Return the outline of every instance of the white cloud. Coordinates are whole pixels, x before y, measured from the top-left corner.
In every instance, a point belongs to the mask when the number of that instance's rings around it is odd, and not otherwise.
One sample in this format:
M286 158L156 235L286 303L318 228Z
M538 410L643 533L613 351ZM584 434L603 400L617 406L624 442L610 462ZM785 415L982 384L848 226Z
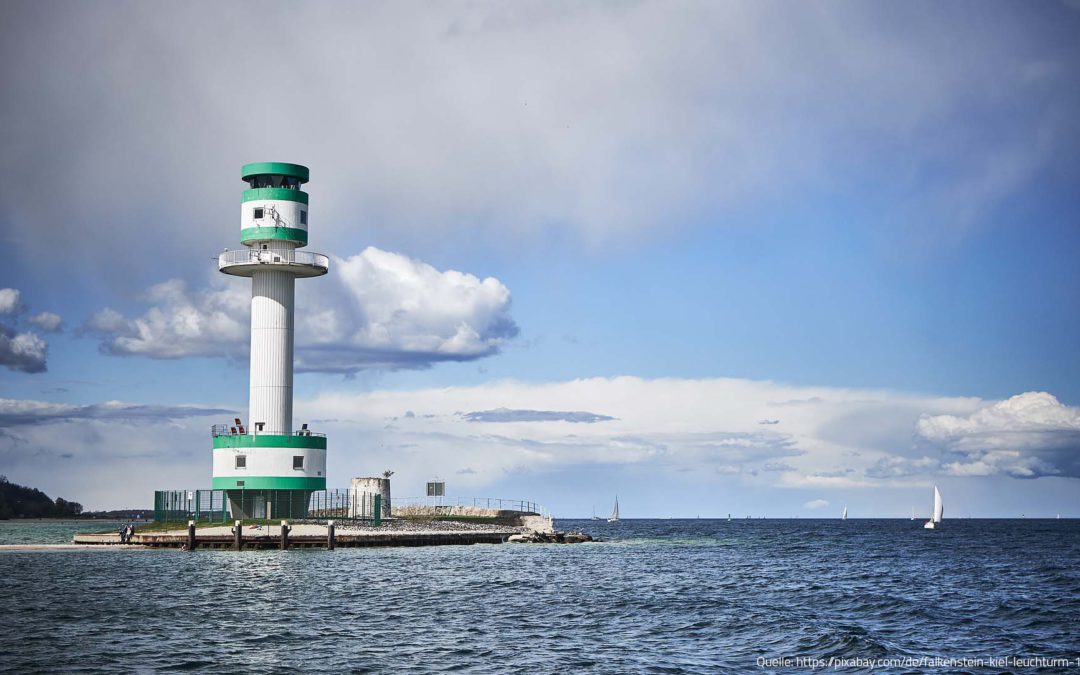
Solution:
M0 364L12 370L30 373L39 373L47 371L47 361L48 343L37 334L16 329L25 308L21 301L21 292L14 288L0 288L0 315L11 315L10 320L14 325L0 324ZM58 315L46 311L26 320L31 324L43 330L52 331L59 329L61 320Z
M468 361L493 354L519 331L509 314L511 296L508 288L492 276L484 279L454 270L439 271L427 263L368 246L362 253L343 259L335 258L328 285L315 297L301 297L314 306L304 311L314 329L298 334L301 346L297 366L301 370L352 372L367 368L397 368L424 367L439 361Z
M611 470L635 468L657 476L675 476L681 481L735 480L763 486L842 489L898 484L937 473L937 461L922 462L912 434L921 413L971 413L982 403L974 399L918 397L881 391L805 387L732 379L683 380L619 377L536 384L509 381L437 390L326 393L314 400L298 403L298 415L313 420L324 417L332 435L366 439L364 457L341 458L350 471L362 472L369 453L379 457L375 464L393 463L407 475L433 472L450 475L469 467L468 484L483 485L520 472L556 472L602 465ZM591 425L549 414L541 424L534 415L471 416L463 411L497 411L501 408L513 411L579 410L611 418ZM903 462L908 469L902 474L883 474L878 463L883 460ZM783 425L763 427L759 421L783 416Z
M232 411L220 408L191 406L165 406L127 403L120 401L107 401L99 404L83 405L21 399L0 398L0 428L88 420L110 420L154 422L163 422L188 417L231 414Z
M454 270L440 271L422 261L370 247L346 259L334 258L327 278L298 281L296 331L296 370L350 373L365 369L424 368L441 361L468 361L493 354L519 331L509 314L510 292L497 278L483 278ZM250 283L245 279L217 279L210 290L190 291L180 279L154 285L144 298L155 305L139 318L127 319L112 309L102 310L89 319L85 328L106 338L102 348L113 355L176 358L195 356L244 357L249 345Z
M110 308L98 312L86 322L85 329L105 337L102 347L107 353L120 356L145 356L153 358L179 358L193 356L215 356L238 357L244 355L249 337L250 286L238 282L233 284L219 279L216 287L210 290L190 291L182 280L175 279L152 286L144 295L144 300L154 304L144 315L130 320Z
M40 373L46 371L47 348L47 342L35 334L29 333L20 333L7 326L0 324L0 364L14 370L29 373Z
M182 407L170 411L161 406L156 413L146 410L149 406L123 404L125 408L109 412L107 403L94 406L64 406L60 409L50 409L47 404L16 406L4 402L4 411L26 406L29 415L37 416L33 422L18 423L17 418L5 417L0 428L0 466L11 481L41 489L51 496L61 496L79 501L89 508L152 508L153 490L203 488L210 486L210 425L222 421L220 415L198 417L196 411Z
M918 421L917 432L921 438L944 449L947 453L946 470L955 475L991 475L1000 473L1022 478L1032 478L1049 475L1080 477L1080 408L1063 405L1053 395L1043 392L1027 392L999 402L987 404L967 416L945 415L925 415Z
M61 329L63 321L60 315L50 312L41 312L41 313L28 317L27 322L45 332L57 332Z
M988 481L1010 481L1003 469L1031 455L1031 448L990 450L971 458L946 450L946 466L925 451L927 440L914 429L945 428L962 435L988 427L1051 430L1073 423L1075 413L1044 395L1026 395L998 403L962 398L932 398L881 391L799 386L735 379L681 380L616 377L533 384L505 380L476 386L405 391L331 392L296 402L296 419L329 436L329 485L341 487L351 478L393 469L397 495L407 496L433 476L452 477L455 495L489 495L491 486L513 485L533 496L571 487L573 492L604 490L620 476L640 494L661 489L675 492L655 503L678 503L680 492L728 495L768 494L778 510L821 501L856 504L862 513L874 510L865 500L881 498L880 490L918 491L918 499L945 473L970 477L976 492ZM137 505L147 502L150 489L199 487L208 483L208 425L233 415L224 408L201 406L160 406L110 402L81 405L0 399L0 464L13 466L7 475L45 488L52 485L60 458L88 473L140 471L140 480L121 487L64 489L61 493L89 504ZM588 425L569 419L505 419L469 421L460 411L500 409L520 411L583 410L613 418ZM168 424L170 431L134 448L127 440L149 423ZM783 415L783 433L758 422ZM1057 478L1040 481L1044 488L1069 493ZM907 439L900 445L892 428L907 427ZM908 491L897 514L905 512L912 497ZM950 494L964 494L960 485L952 485Z
M0 314L11 314L20 308L20 291L13 288L0 288Z
M873 478L898 478L915 475L925 475L940 468L940 461L928 456L912 458L890 455L881 458L866 470L866 476Z
M815 499L806 502L803 504L803 508L810 509L817 509L826 507L831 503L827 500L823 499Z
M462 419L473 422L524 422L528 421L537 422L562 421L588 424L612 420L612 417L585 411L557 411L535 410L513 410L506 408L500 408L492 410L467 412L461 415Z

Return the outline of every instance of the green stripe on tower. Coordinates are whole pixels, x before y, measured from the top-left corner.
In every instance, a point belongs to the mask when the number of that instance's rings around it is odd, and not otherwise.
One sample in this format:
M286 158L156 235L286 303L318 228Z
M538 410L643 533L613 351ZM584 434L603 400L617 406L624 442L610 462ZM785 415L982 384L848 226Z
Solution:
M303 182L309 182L309 169L304 166L296 164L273 162L260 162L245 164L242 168L242 179L245 180L252 176L261 175L278 175L294 177Z
M254 188L242 191L242 202L258 201L263 200L276 200L297 202L305 204L309 204L309 198L306 192L299 190L287 188L277 188L270 187L266 188Z
M214 477L212 481L212 489L265 490L326 490L326 477L260 477L230 476L228 477Z
M214 449L225 448L290 448L327 449L327 440L325 436L282 435L272 434L261 434L259 435L225 435L213 437L213 445Z
M306 245L308 241L307 231L302 229L278 227L254 227L254 228L241 228L241 241L272 240L283 240L300 242Z

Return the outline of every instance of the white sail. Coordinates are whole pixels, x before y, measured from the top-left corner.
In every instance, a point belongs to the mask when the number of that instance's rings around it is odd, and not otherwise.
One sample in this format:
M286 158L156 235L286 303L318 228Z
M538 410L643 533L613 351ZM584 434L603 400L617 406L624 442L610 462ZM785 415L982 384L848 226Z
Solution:
M934 506L932 518L924 524L924 528L929 529L936 529L936 526L941 523L943 512L943 504L940 492L936 484L934 487Z
M616 495L613 511L611 515L608 519L608 522L619 522L619 506L617 497Z
M848 509L846 505L843 510L842 516L842 520L847 520L848 516Z

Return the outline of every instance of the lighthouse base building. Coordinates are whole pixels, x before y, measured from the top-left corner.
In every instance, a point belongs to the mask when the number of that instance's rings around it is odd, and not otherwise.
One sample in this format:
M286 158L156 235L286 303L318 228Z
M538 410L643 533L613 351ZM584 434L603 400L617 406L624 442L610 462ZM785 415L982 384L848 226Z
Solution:
M300 250L308 244L308 194L300 188L309 180L309 168L296 164L265 162L244 165L241 178L249 185L243 193L241 209L241 249L221 252L217 262L221 273L252 279L249 411L247 419L235 418L233 423L213 426L213 490L225 490L231 513L237 518L306 517L311 492L325 490L327 438L302 424L300 429L293 428L293 363L296 280L322 276L328 272L328 257Z

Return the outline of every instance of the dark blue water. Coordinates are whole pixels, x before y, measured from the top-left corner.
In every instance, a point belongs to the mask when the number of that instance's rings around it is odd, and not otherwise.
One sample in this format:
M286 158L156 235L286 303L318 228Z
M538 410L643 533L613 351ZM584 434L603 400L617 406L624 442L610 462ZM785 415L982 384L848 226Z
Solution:
M16 672L41 671L182 670L228 672L515 672L692 673L807 672L809 663L759 666L759 658L968 659L1069 658L1071 667L1050 667L1038 672L1075 672L1080 649L1080 521L950 521L933 533L910 521L715 520L627 521L616 524L559 520L560 529L579 526L608 540L597 544L223 552L135 551L0 552L0 670ZM874 672L1036 672L1028 667L910 667L881 660Z

